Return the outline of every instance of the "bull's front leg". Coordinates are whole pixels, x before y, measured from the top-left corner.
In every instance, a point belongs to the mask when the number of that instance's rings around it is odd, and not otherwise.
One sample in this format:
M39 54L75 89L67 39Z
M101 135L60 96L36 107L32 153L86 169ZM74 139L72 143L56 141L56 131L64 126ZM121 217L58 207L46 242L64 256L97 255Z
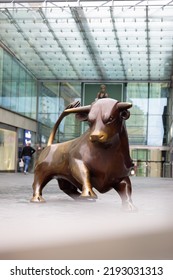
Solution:
M121 182L117 184L116 185L114 188L119 194L122 200L122 204L123 208L125 211L129 211L136 212L137 210L137 209L134 205L131 198L132 191L131 182L128 176L127 175Z
M71 169L72 175L82 186L82 192L80 196L83 197L88 198L92 198L96 199L97 197L97 196L93 190L90 182L90 176L88 168L85 165L82 160L76 159L72 159L71 162Z
M45 202L44 198L42 196L42 187L41 189L40 184L34 182L33 185L33 196L31 200L29 201L34 202Z
M36 168L34 176L33 189L33 196L31 200L31 202L45 202L44 198L42 196L42 191L45 186L50 180L51 179L47 176L46 175L46 170L40 168Z

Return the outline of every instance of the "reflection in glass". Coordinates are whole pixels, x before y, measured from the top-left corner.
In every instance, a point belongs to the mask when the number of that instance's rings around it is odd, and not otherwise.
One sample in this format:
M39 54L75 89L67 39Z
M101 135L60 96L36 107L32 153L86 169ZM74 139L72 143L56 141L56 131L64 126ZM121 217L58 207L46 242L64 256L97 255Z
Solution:
M1 49L1 53L3 51L2 70L3 68L1 80L2 85L2 89L0 101L0 106L23 115L31 118L36 119L36 107L37 85L36 79L34 79L15 59L15 58L10 56L6 51Z
M144 83L135 83L133 84L128 84L127 89L127 101L132 102L133 106L130 111L131 113L131 118L127 122L127 126L129 137L130 144L138 144L154 146L162 146L163 144L167 144L165 139L166 135L166 130L165 132L167 120L167 103L168 89L166 84L156 83L150 83L152 84Z
M16 139L16 132L8 130L2 129L0 129L0 159L1 157L0 164L0 171L14 171L15 169L15 162L16 164L15 157Z
M59 116L65 108L68 105L74 101L81 101L81 84L76 82L67 83L48 82L44 82L40 84L39 95L39 104L38 113L39 127L40 141L42 144L46 144L52 128L57 120ZM55 138L55 142L62 142L76 137L80 135L80 123L76 119L74 113L64 118L61 123L58 130L57 134Z

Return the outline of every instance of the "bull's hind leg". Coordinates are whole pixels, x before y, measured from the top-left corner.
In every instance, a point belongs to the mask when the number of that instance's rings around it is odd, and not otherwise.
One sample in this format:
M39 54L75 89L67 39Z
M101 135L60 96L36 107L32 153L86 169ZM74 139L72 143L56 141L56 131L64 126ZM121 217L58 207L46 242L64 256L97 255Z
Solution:
M58 179L57 181L58 181L59 186L61 190L72 198L74 199L78 199L81 194L73 184L66 180L62 179Z
M45 202L44 198L42 196L42 191L45 186L51 179L51 178L46 177L44 173L45 172L39 173L40 172L35 172L33 186L32 184L33 190L33 196L31 200L31 202Z
M131 197L132 191L131 185L131 181L130 181L129 177L125 177L120 183L116 184L116 186L114 188L118 193L120 196L122 200L122 205L124 210L129 211L136 211L137 209L133 204Z

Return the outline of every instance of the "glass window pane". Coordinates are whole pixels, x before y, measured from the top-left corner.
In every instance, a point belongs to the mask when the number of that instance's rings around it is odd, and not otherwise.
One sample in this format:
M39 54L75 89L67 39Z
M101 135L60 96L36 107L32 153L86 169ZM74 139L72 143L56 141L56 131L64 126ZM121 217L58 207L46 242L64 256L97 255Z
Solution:
M11 85L11 101L10 108L13 112L14 111L18 112L19 96L18 98L19 90L19 67L18 63L14 60L12 60L12 71L11 80L12 78Z
M128 102L132 102L133 106L130 110L131 115L129 119L126 122L130 145L131 144L147 145L147 123L148 122L147 118L148 110L148 84L146 83L129 83L127 86L127 100Z
M15 60L15 58L10 56L5 50L3 50L2 77L1 83L0 85L2 93L1 98L1 106L10 110L32 118L36 120L36 111L37 105L36 107L37 86L37 82L23 67L19 62Z
M75 82L67 83L45 82L40 85L39 104L39 111L38 116L40 123L39 131L42 135L41 143L46 144L49 136L51 128L53 127L59 116L66 106L70 104L71 102L76 101L81 99L81 84ZM76 120L75 116L73 113L72 115L65 117L62 121L55 137L55 142L60 140L60 142L74 138L80 135L80 122Z

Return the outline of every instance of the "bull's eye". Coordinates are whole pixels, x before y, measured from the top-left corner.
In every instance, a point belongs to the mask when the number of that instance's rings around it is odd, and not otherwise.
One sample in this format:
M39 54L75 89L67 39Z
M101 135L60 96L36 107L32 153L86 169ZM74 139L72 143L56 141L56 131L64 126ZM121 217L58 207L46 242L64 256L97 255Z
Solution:
M114 117L112 116L110 116L106 123L109 124L113 122L114 121Z

